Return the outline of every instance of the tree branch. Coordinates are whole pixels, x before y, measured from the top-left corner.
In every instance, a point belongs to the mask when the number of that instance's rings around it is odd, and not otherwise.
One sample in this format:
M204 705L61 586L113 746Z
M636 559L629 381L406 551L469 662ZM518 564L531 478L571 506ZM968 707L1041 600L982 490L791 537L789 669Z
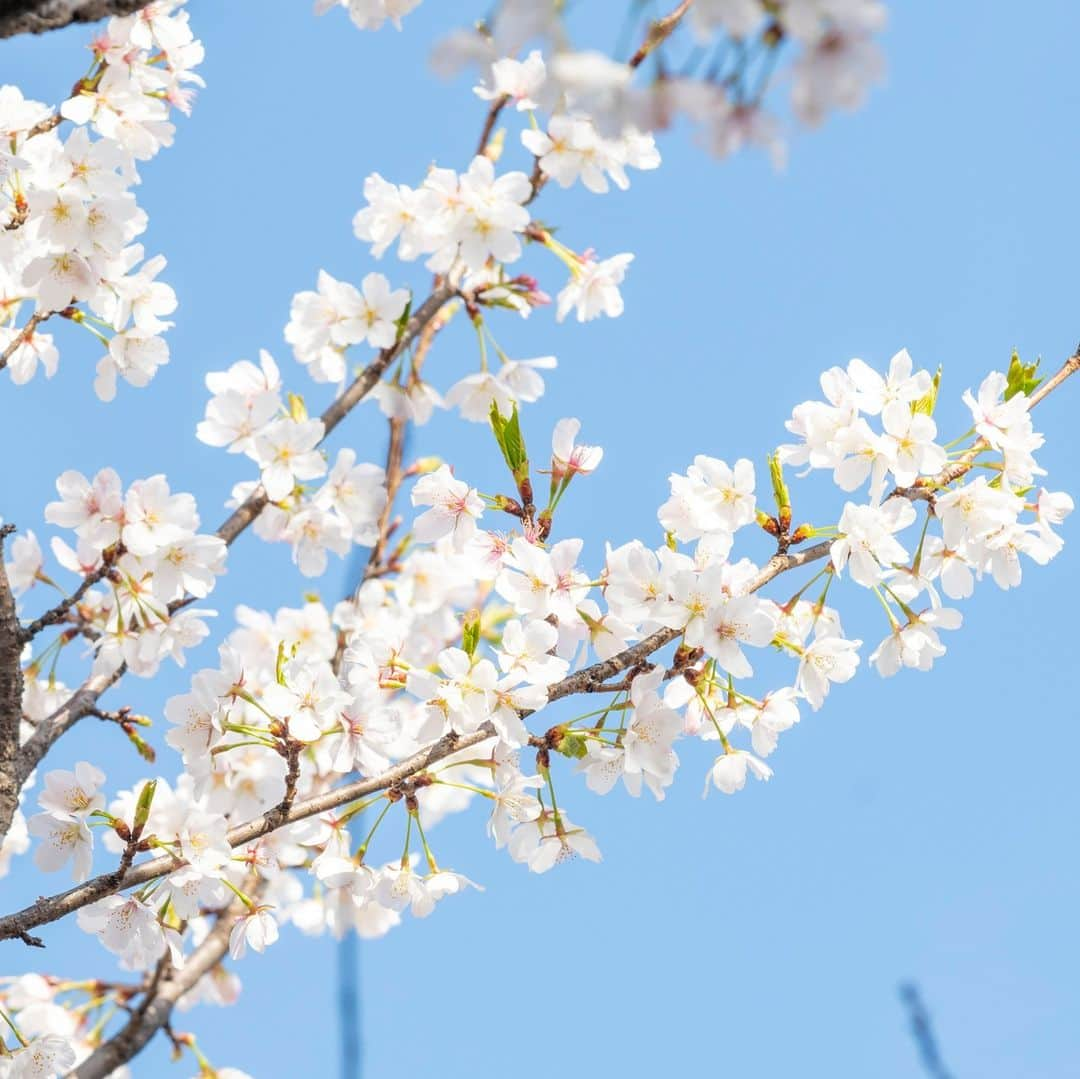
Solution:
M410 318L402 335L394 345L381 351L344 392L332 402L320 417L325 429L324 439L372 389L389 366L411 343L456 293L456 284L445 280L437 286ZM258 516L267 503L265 492L260 488L247 498L219 527L216 534L230 545Z
M233 847L241 846L290 823L323 813L355 800L396 786L448 756L492 738L496 731L488 722L475 732L462 736L449 734L374 778L357 780L291 805L285 813L276 808L228 831L228 840ZM172 855L161 855L142 863L121 874L115 872L98 877L50 898L43 897L31 906L0 919L0 940L22 937L32 928L52 922L102 897L148 881L187 864ZM663 629L615 656L570 675L549 689L549 702L582 692L629 668L681 635L677 630ZM827 556L830 544L824 542L806 550L773 556L750 585L750 591L756 591L780 574Z
M0 836L5 835L17 801L18 791L54 742L78 720L92 713L100 696L126 673L126 665L122 665L109 676L92 676L55 712L39 724L34 734L18 751L14 770L7 768L0 780ZM442 307L456 295L456 284L448 281L437 286L409 320L399 340L389 348L382 350L345 391L323 413L321 417L327 436L373 388L387 368L436 318ZM261 487L244 501L218 529L216 534L229 545L254 521L268 502ZM190 605L192 596L170 604L170 613ZM15 801L10 794L5 797L4 782L15 781ZM16 639L21 643L20 630L16 621ZM20 701L17 715L21 715L21 674L20 670ZM87 589L85 581L76 596Z
M26 324L0 353L0 370L4 369L10 360L22 345L31 340L38 326L51 316L49 312L36 312L29 319ZM17 227L9 225L8 228Z
M118 551L112 558L103 560L102 565L86 575L74 592L21 629L20 636L23 643L27 642L47 627L65 621L69 610L80 602L91 587L107 576L120 552Z
M15 763L19 748L19 731L22 714L23 676L21 661L22 642L14 598L6 572L3 555L4 539L16 530L12 524L0 526L0 837L6 835L17 804L23 781L19 778Z
M136 1055L169 1020L173 1009L180 997L189 990L222 959L228 950L230 933L236 917L243 913L244 904L238 898L220 914L208 935L179 969L171 968L148 987L146 998L116 1035L101 1045L80 1065L68 1074L68 1079L104 1079Z
M0 17L0 38L12 37L22 33L38 34L62 28L73 23L93 22L115 15L127 15L145 6L150 0L8 0Z
M692 6L693 0L682 0L675 9L665 16L653 22L650 26L648 34L645 40L629 61L628 66L635 69L640 66L650 54L670 37Z
M495 735L494 728L487 722L477 731L461 737L451 733L376 777L358 780L291 805L284 815L275 809L229 831L231 846L243 845L289 823L323 813L351 801L390 788L452 754L480 743ZM34 905L0 919L0 940L27 937L29 929L52 922L105 895L138 885L185 864L171 855L162 855L123 872L103 875L58 895L40 898ZM615 675L630 668L681 636L678 630L662 629L614 656L571 674L548 689L548 703L578 693L587 692ZM832 542L824 541L802 551L778 553L769 560L749 585L748 593L755 592L782 573L828 557ZM1080 368L1079 349L1047 383L1044 393L1033 394L1028 408L1034 407Z

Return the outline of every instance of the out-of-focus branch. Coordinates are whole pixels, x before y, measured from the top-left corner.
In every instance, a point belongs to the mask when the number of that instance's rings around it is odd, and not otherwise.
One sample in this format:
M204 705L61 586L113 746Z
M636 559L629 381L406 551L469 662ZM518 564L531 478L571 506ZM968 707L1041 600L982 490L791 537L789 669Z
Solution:
M0 14L0 39L24 33L38 34L62 28L73 23L94 22L111 16L129 14L145 6L150 0L8 0Z
M929 1015L921 997L918 987L915 983L903 983L899 989L901 1000L907 1010L912 1036L915 1041L923 1067L931 1079L951 1079L951 1075L943 1061L933 1031Z
M669 14L653 22L650 26L648 34L645 40L628 62L631 68L638 68L650 54L667 40L674 32L691 7L694 0L683 0Z

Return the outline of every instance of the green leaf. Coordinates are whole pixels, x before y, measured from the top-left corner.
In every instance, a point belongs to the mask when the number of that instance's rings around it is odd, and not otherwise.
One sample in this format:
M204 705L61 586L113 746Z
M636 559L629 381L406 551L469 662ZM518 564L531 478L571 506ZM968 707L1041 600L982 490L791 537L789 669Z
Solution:
M528 477L528 460L519 420L518 410L515 403L510 417L504 417L499 411L497 404L493 400L490 411L490 420L492 429L505 461L516 483L520 485L521 480Z
M587 741L583 736L574 732L568 731L563 734L557 746L557 752L568 758L575 759L582 759L587 753Z
M133 825L133 833L136 838L141 834L147 822L154 796L156 792L157 780L155 779L144 784L140 792L135 811Z
M475 653L479 644L481 627L480 622L480 611L473 609L467 613L463 624L462 643L463 649L471 658Z
M1003 399L1008 400L1017 394L1022 392L1028 397L1043 380L1036 373L1042 358L1037 358L1034 363L1025 365L1020 359L1018 354L1014 349L1007 375L1007 384Z

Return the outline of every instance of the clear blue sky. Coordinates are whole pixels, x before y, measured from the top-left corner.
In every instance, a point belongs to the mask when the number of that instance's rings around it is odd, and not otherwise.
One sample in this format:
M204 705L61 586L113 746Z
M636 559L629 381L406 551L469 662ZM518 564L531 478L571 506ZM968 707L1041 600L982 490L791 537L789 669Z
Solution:
M931 675L910 673L886 683L867 670L782 740L771 784L700 801L706 756L688 745L680 778L664 805L575 789L566 801L598 837L606 860L533 877L485 842L480 808L437 833L440 858L488 887L362 948L366 1074L553 1074L912 1077L921 1074L895 990L906 977L921 983L949 1066L958 1078L1070 1077L1080 1073L1076 909L1080 899L1074 637L1080 558L1069 521L1066 552L1046 570L1028 565L1021 591L1004 594L988 583L965 608L967 624ZM891 4L888 82L861 112L794 140L788 172L776 176L761 154L716 164L682 138L666 139L661 171L635 175L628 194L546 193L539 211L576 246L635 253L622 320L556 327L545 314L501 333L521 355L558 354L547 397L527 413L528 434L539 446L557 417L576 414L607 455L588 491L571 492L563 528L586 538L596 567L606 538L653 537L669 471L682 471L695 453L764 459L793 404L816 393L816 372L857 355L881 365L902 345L924 366L946 365L941 422L960 434L959 393L1017 348L1056 367L1080 339L1076 297L1078 156L1075 4ZM124 385L111 407L92 397L93 341L69 340L56 380L19 389L0 381L3 518L38 529L55 474L116 464L126 481L164 469L178 489L194 491L210 528L243 464L193 440L205 399L202 374L270 347L296 387L305 383L281 339L292 292L313 286L318 267L356 281L373 266L349 229L367 172L415 184L430 161L463 168L477 137L481 112L466 80L446 89L426 73L426 48L463 5L422 4L402 35L356 33L340 12L315 21L307 3L191 3L193 24L207 45L206 88L172 148L146 167L139 199L151 215L147 252L164 251L181 304L170 340L174 359L145 392ZM261 1077L336 1074L333 942L302 939L291 928L267 954L242 963L243 1006L182 1016L216 1064L236 1064ZM51 102L85 69L85 28L0 44L0 79ZM295 605L304 587L280 550L242 538L214 600L224 630L234 604ZM5 943L0 967L90 976L110 970L111 957L72 927L48 928L46 954ZM1039 408L1051 485L1080 491L1079 383ZM113 790L136 779L139 764L111 730L86 722L64 741L52 767L84 757L105 763ZM444 419L423 430L415 451L438 453L452 436L458 473L479 481L492 472L483 429ZM110 699L153 712L189 677L172 669L152 684L130 680ZM443 389L476 362L468 333L443 340L429 370ZM384 433L369 404L336 439L377 460ZM5 911L64 883L35 876L28 863L0 885ZM864 593L845 589L849 628L875 642L882 629ZM160 1044L135 1064L136 1077L173 1074ZM614 0L582 14L595 29ZM329 601L343 585L344 572L322 584ZM423 278L385 263L395 282Z

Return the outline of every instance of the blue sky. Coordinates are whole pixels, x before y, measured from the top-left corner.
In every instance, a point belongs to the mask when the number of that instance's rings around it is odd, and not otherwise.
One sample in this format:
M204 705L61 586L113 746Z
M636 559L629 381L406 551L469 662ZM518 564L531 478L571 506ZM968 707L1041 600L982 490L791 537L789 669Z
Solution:
M616 792L601 800L563 779L569 809L597 835L606 860L533 877L486 843L479 810L439 828L439 859L487 886L362 948L366 1075L513 1073L521 1079L592 1072L907 1077L920 1073L896 993L901 979L919 981L952 1072L986 1079L1077 1074L1077 830L1074 611L1080 565L1070 545L1048 569L1028 565L1021 590L1003 594L988 582L964 608L967 624L933 672L883 681L866 669L782 741L771 784L700 801L706 756L688 745L678 783L661 806ZM622 320L556 327L546 314L498 332L511 353L560 357L546 398L526 413L526 433L539 448L558 417L575 414L607 452L598 476L564 502L563 534L584 536L595 567L605 539L653 538L669 471L683 471L695 453L764 460L793 404L815 394L817 372L857 355L880 366L903 345L923 367L945 366L940 423L953 436L965 428L958 395L1016 349L1055 368L1080 339L1075 300L1076 202L1080 170L1072 133L1080 95L1073 73L1080 10L1049 0L1025 18L1014 4L891 5L888 81L864 110L794 139L788 171L775 175L762 154L717 164L680 136L663 141L664 166L619 195L547 191L537 210L572 246L635 252ZM144 392L123 385L115 404L92 397L93 341L69 338L57 379L17 389L4 379L2 516L37 531L56 473L116 464L126 481L162 470L197 497L209 528L243 465L193 439L206 397L202 375L270 347L296 388L306 385L281 338L293 292L312 287L319 267L355 281L374 266L349 229L367 172L415 184L430 161L464 168L483 117L466 80L445 88L428 74L423 57L459 5L423 4L402 34L354 32L340 12L315 21L307 4L192 3L193 24L207 45L206 88L172 148L143 169L148 252L164 251L181 304L170 340L174 360ZM257 1077L335 1073L334 944L286 933L268 953L242 963L243 1005L183 1016L214 1063L241 1065ZM52 102L85 70L86 29L0 43L0 79ZM243 537L213 598L224 630L234 604L296 605L305 587L280 550ZM1080 490L1079 383L1050 399L1037 413L1051 487ZM484 430L446 418L421 431L415 452L452 452L458 472L482 486L495 467ZM135 780L139 762L113 731L86 722L63 741L52 767L85 757L104 763L114 790ZM71 926L48 929L47 970L86 977L109 970L111 958ZM475 343L462 327L445 335L428 368L442 389L475 366ZM152 713L189 678L173 669L151 684L130 680L111 699ZM372 460L382 455L383 424L368 404L334 438ZM866 594L847 585L838 598L850 630L875 642L884 629ZM24 867L0 884L3 910L63 886ZM615 40L603 3L580 14L599 45ZM135 1064L135 1076L172 1074L159 1044ZM29 969L44 957L5 944L4 970ZM528 264L557 289L562 274L538 252ZM419 285L417 269L384 262L384 273ZM345 583L344 566L320 585L331 602Z

